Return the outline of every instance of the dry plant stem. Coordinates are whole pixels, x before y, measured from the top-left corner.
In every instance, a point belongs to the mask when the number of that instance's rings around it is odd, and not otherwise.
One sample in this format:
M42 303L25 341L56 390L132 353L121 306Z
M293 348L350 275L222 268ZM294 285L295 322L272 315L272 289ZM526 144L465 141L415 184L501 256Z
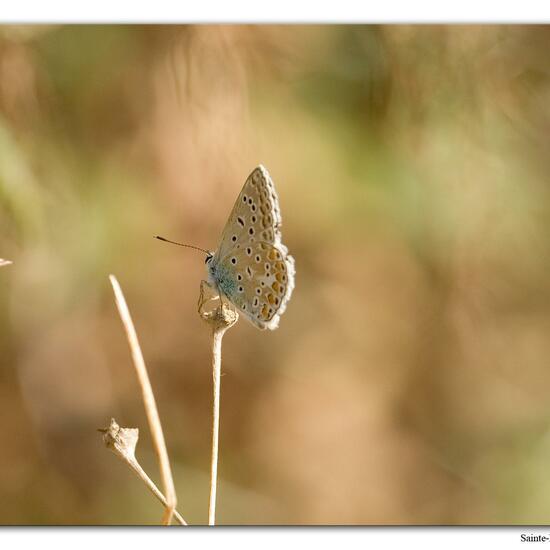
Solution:
M216 503L217 481L218 450L219 442L220 406L221 359L221 349L223 336L227 328L223 328L218 327L213 329L212 352L213 384L213 417L212 440L211 477L209 508L209 525L215 525Z
M12 264L12 262L8 260L5 260L0 258L0 267L5 266Z
M209 525L215 525L217 481L218 452L219 444L220 405L221 354L222 339L225 331L236 323L238 319L238 313L230 304L226 304L221 295L217 294L216 289L209 285L206 281L202 281L201 285L198 310L200 316L212 327L212 357L213 379L213 418L212 441L211 476L209 507ZM207 307L213 302L219 304L214 309Z
M138 462L134 459L135 460L128 460L126 461L128 464L137 475L147 486L155 496L163 505L167 509L169 508L167 500L154 483L149 477ZM174 519L181 525L187 525L187 523L178 511L174 509L173 512Z
M122 291L115 277L111 274L109 277L114 291L117 307L126 332L139 382L141 387L144 404L155 449L159 462L162 482L166 498L166 506L162 521L164 525L170 525L176 506L177 502L174 484L161 424L153 392L134 326Z
M143 469L135 457L135 449L138 439L138 429L126 428L121 428L113 418L108 428L98 430L104 434L104 442L108 448L112 451L131 468L136 475L142 480L158 500L167 508L167 500ZM188 524L177 510L174 510L174 519L183 526Z

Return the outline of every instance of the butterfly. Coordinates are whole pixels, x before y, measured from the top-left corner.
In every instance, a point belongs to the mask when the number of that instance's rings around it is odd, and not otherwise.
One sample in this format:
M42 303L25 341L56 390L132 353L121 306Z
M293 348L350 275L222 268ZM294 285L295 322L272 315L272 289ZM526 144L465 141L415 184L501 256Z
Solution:
M208 282L214 286L251 322L260 329L274 329L278 327L279 320L285 309L294 289L295 271L295 264L286 247L282 244L280 227L282 222L277 194L272 180L267 170L260 164L247 178L222 233L219 247L215 253L207 255L206 262Z
M286 247L282 244L280 227L282 223L278 198L273 182L268 172L263 166L259 164L248 177L236 201L223 231L218 249L214 252L205 251L207 255L205 260L208 283L216 289L221 297L226 297L240 312L247 320L260 329L275 330L293 292L295 280L295 264Z

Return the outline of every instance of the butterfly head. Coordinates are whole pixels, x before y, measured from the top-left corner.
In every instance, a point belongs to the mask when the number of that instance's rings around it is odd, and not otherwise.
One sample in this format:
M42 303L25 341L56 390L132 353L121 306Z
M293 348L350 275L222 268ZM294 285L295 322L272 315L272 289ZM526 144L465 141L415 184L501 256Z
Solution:
M216 263L214 260L214 253L210 251L206 251L205 265L207 273L208 282L211 284L216 284Z

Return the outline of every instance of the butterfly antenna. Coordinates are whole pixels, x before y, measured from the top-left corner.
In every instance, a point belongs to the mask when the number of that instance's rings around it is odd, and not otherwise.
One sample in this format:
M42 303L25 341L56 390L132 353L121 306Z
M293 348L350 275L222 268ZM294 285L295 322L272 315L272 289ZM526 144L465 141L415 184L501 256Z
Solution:
M195 249L201 251L207 254L207 255L211 255L211 252L202 248L193 245L185 244L173 241L165 238L161 236L155 235L154 238L166 242L180 246Z

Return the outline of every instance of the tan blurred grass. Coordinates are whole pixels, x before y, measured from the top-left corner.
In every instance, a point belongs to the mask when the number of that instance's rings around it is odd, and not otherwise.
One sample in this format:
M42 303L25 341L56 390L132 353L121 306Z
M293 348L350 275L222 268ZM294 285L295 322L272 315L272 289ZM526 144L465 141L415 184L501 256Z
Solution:
M0 515L5 523L143 523L155 518L156 507L137 496L130 481L120 497L110 494L108 481L118 474L94 440L93 430L112 414L129 424L145 422L135 400L136 384L125 367L127 354L104 280L114 270L123 280L162 407L166 438L173 443L177 492L191 496L186 520L206 523L210 429L209 342L194 308L203 268L201 257L156 245L150 236L156 232L213 249L235 198L249 170L261 161L270 169L281 199L284 238L297 262L297 288L279 330L268 336L242 324L226 338L218 515L221 523L544 523L550 513L543 467L547 455L550 286L548 278L550 251L547 135L549 120L548 26L396 26L147 26L1 27L0 32L0 250L15 263L0 276L0 413L9 447L0 457ZM60 497L54 503L44 497L54 490Z

